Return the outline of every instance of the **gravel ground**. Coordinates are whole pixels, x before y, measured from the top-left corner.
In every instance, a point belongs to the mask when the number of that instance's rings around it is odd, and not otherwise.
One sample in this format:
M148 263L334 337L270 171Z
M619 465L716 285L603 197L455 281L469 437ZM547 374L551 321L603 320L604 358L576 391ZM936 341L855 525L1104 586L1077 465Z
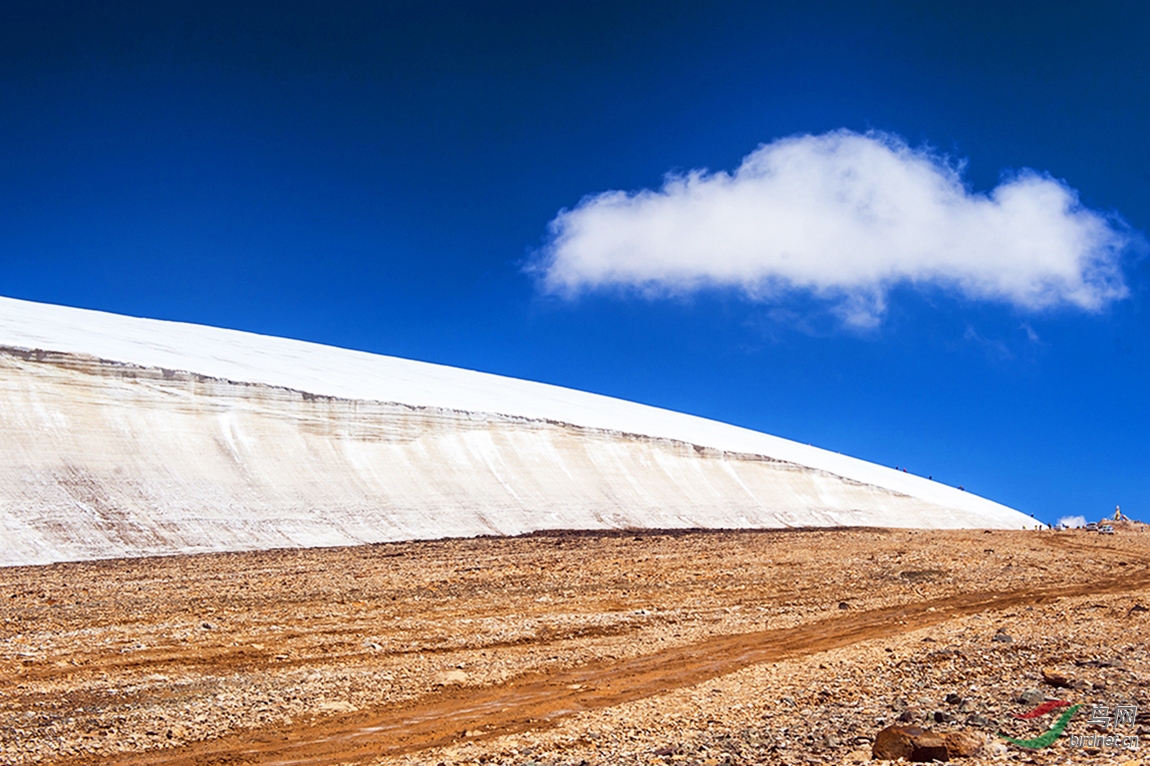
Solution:
M0 760L4 763L254 763L763 764L849 763L870 760L873 738L885 726L902 723L983 736L987 745L966 763L1141 763L1141 750L1076 745L1075 736L1110 733L1150 747L1150 669L1144 637L1150 634L1150 533L1128 524L1109 537L1083 532L936 532L873 530L571 534L394 544L355 548L179 557L0 569ZM1045 697L1085 704L1056 743L1039 751L1019 748L995 736L1036 737L1054 723L1061 709L1028 721L1014 718ZM1138 706L1135 723L1087 724L1093 705Z

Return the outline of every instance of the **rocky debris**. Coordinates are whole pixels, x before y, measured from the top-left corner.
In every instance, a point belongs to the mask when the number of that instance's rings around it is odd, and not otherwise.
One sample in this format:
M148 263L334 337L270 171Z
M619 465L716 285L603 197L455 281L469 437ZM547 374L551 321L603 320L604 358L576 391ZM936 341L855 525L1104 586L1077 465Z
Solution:
M1000 628L992 638L992 641L1002 643L1010 643L1014 641L1013 637Z

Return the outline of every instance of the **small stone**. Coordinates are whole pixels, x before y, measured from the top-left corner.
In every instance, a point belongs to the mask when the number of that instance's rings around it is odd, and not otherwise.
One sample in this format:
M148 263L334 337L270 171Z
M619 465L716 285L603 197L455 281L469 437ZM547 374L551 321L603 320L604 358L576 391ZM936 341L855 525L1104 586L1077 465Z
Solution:
M1014 639L1008 634L1004 632L999 632L994 635L991 641L1005 643L1013 642Z
M845 602L840 602L837 607L841 610L846 610L850 609L850 607L849 603Z
M1069 688L1070 684L1070 680L1064 673L1048 668L1044 668L1041 672L1043 682L1057 688Z
M928 762L934 760L947 760L949 756L944 738L935 733L916 726L890 726L877 733L872 749L872 757L877 760L894 760L903 759L913 762Z
M956 717L943 711L935 711L933 714L933 720L937 723L950 723L956 721Z
M968 717L965 722L967 726L985 727L989 725L989 719L980 714L975 714Z
M946 695L945 700L946 703L952 705L961 705L965 700L959 695L955 693L950 693Z
M1029 689L1021 694L1017 699L1019 703L1031 706L1035 706L1041 703L1045 700L1045 694L1041 691L1037 689Z
M912 723L922 717L919 713L911 709L907 709L898 716L897 720L902 723Z

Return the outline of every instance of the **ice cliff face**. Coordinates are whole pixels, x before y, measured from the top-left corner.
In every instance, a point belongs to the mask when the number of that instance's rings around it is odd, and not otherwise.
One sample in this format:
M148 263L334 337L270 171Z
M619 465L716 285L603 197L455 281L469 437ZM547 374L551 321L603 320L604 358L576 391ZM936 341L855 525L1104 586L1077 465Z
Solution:
M976 496L873 464L729 425L592 394L453 368L214 328L0 299L0 565L154 554L328 545L558 529L707 527L711 528L855 525L911 527L1020 527L1035 524L1029 516Z

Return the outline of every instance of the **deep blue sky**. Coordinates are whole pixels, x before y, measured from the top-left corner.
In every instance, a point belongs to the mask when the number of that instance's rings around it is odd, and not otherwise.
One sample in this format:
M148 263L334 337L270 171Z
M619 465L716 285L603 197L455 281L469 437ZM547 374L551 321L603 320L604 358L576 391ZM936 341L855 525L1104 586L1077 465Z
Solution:
M778 306L718 290L673 300L594 292L572 301L543 295L523 267L545 242L548 221L590 193L656 187L669 170L731 169L759 144L792 134L878 129L967 161L965 176L973 191L988 190L1010 169L1030 167L1066 181L1090 208L1119 214L1136 232L1150 230L1150 5L1131 3L760 3L298 3L12 2L0 7L0 295L275 334L549 382L691 412L930 475L1052 521L1066 514L1097 518L1115 506L1150 519L1150 373L1147 259L1131 254L1123 263L1130 296L1094 314L1067 308L1034 313L930 290L897 289L880 327L867 333L843 328L799 295L782 298L791 321L779 321Z

